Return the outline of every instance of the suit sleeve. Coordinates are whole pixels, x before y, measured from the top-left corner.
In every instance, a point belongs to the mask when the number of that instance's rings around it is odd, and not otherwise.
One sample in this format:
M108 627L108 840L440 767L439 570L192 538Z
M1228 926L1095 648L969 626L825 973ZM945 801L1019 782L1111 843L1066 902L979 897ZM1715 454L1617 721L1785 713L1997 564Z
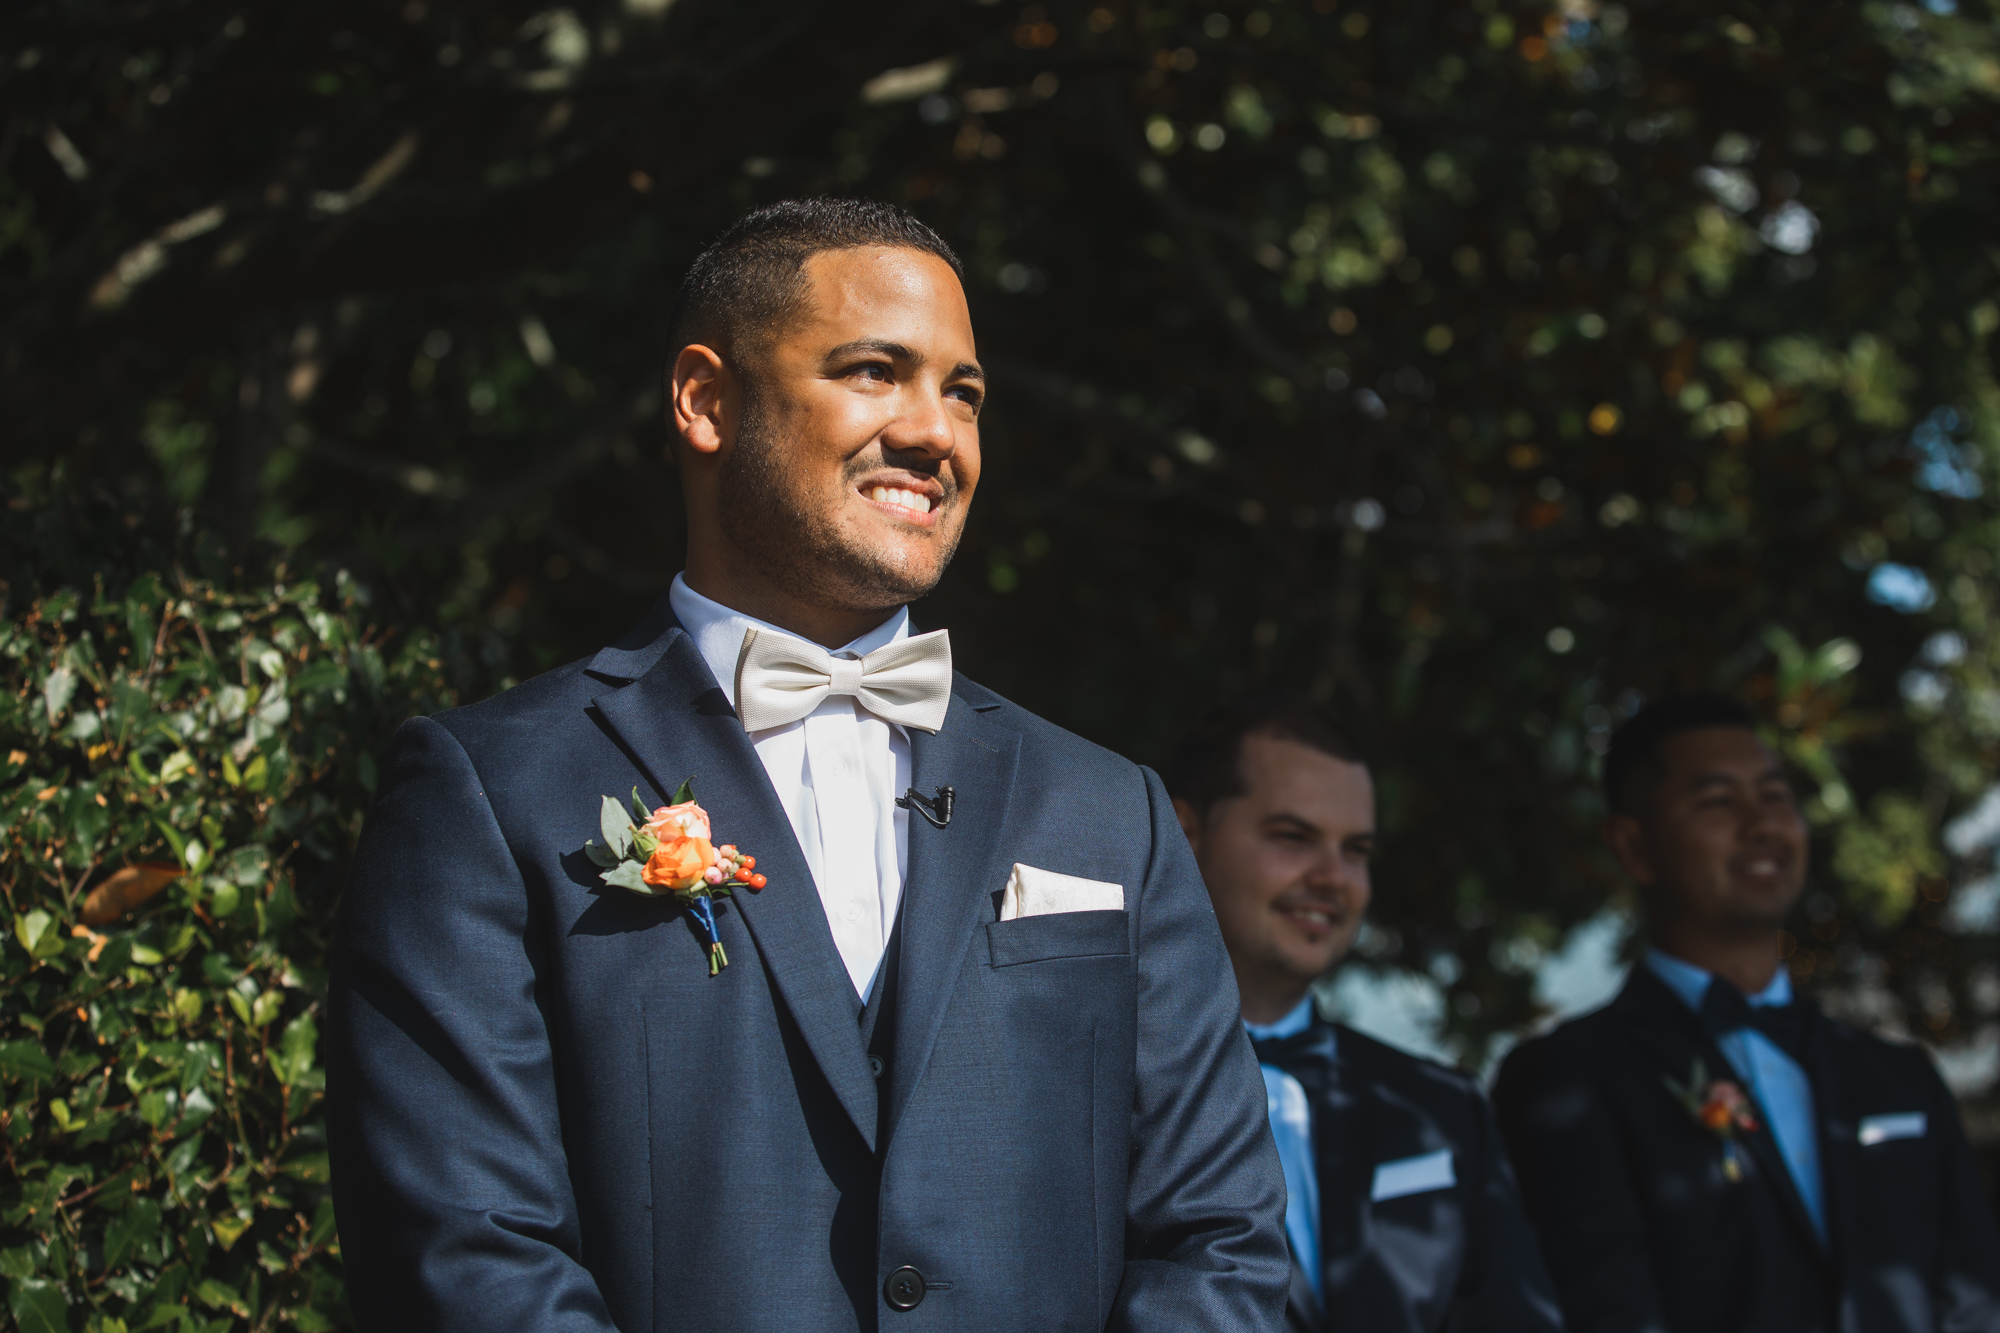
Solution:
M1467 1183L1469 1260L1457 1300L1459 1319L1452 1327L1466 1333L1560 1333L1563 1325L1556 1294L1525 1211L1491 1105L1476 1090L1472 1093L1477 1135L1471 1155L1475 1177Z
M1930 1087L1933 1119L1940 1138L1940 1195L1943 1212L1938 1228L1943 1248L1934 1282L1936 1312L1941 1333L1980 1333L2000 1327L2000 1228L1981 1182L1974 1155L1964 1132L1954 1098L1927 1059L1921 1075Z
M1137 1079L1128 1185L1126 1261L1109 1328L1129 1331L1199 1328L1272 1331L1282 1328L1291 1265L1282 1222L1287 1194L1268 1124L1263 1084L1242 1028L1238 992L1205 889L1161 783L1149 770L1144 774L1151 808L1152 860L1136 906L1138 962Z
M1616 1122L1576 1055L1546 1038L1520 1047L1506 1060L1494 1090L1494 1109L1518 1179L1527 1216L1535 1230L1570 1333L1651 1333L1666 1327L1660 1295L1655 1282L1642 1211L1631 1184L1631 1168Z
M336 940L327 1036L329 1144L346 1277L357 1326L373 1330L517 1330L540 1333L611 1333L614 1326L602 1295L580 1262L579 1221L561 1142L552 1046L537 996L546 961L536 939L527 889L462 746L439 722L416 718L398 732L360 845Z

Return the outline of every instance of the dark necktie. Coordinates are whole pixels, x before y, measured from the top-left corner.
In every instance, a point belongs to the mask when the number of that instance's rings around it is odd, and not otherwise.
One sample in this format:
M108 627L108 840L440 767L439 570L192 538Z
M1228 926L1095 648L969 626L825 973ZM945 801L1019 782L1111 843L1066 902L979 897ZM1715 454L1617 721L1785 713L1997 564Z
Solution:
M1795 1061L1804 1064L1806 1034L1811 1012L1809 1006L1797 1000L1783 1006L1752 1006L1740 990L1720 977L1712 979L1702 1001L1699 1013L1705 1031L1716 1039L1744 1028L1762 1033Z
M1259 1039L1253 1037L1252 1042L1259 1063L1273 1066L1293 1076L1307 1092L1315 1096L1324 1091L1332 1071L1335 1055L1335 1032L1330 1024L1315 1020L1304 1031L1284 1037Z

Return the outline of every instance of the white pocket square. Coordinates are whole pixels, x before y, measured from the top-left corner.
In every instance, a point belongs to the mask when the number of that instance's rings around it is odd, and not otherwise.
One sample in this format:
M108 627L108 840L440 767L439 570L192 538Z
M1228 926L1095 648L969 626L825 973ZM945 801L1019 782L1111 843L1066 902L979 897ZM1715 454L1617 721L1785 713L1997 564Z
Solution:
M1379 1163L1375 1168L1370 1198L1377 1202L1453 1187L1456 1183L1451 1150L1445 1149L1412 1157Z
M1923 1111L1872 1115L1860 1119L1857 1138L1861 1146L1866 1147L1895 1140L1923 1137L1927 1130L1927 1115Z
M998 920L1005 921L1042 914L1125 909L1122 885L1062 874L1016 862L1004 890Z

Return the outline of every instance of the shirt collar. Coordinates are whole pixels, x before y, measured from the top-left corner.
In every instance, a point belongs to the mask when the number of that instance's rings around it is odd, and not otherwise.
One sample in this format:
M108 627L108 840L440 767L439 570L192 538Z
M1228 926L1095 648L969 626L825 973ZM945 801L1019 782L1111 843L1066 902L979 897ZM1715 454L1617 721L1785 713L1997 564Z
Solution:
M1264 1041L1287 1038L1303 1032L1310 1026L1314 1016L1313 997L1309 994L1291 1011L1274 1023L1266 1025L1254 1024L1245 1019L1244 1027L1253 1040Z
M675 617L692 640L733 707L736 667L745 631L751 629L780 634L804 641L801 635L727 607L689 588L682 574L676 574L667 596ZM903 606L876 628L833 651L858 657L910 636L909 609Z
M1644 964L1692 1010L1699 1011L1702 1001L1713 978L1711 972L1654 948L1649 948L1644 955ZM1757 994L1746 997L1752 1007L1779 1007L1790 1004L1794 997L1788 969L1781 965L1769 985Z

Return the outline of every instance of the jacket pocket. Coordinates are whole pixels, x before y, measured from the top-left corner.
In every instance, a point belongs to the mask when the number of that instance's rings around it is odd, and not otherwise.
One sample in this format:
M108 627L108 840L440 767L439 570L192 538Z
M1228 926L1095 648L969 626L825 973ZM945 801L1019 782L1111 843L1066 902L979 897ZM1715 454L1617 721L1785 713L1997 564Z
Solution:
M1054 959L1130 955L1128 914L1125 910L1097 910L1046 914L987 923L991 967L998 968Z

